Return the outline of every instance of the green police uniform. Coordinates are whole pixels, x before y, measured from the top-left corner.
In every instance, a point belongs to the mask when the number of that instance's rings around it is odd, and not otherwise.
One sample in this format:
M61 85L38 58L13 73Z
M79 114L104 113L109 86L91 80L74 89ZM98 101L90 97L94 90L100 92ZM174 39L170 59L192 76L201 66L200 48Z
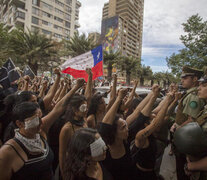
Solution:
M199 99L197 95L197 87L193 87L193 88L187 90L186 94L183 96L179 103L177 110L175 121L178 125L182 125L184 122L188 120L188 116L195 118L197 117L199 113L203 108L203 107L205 104L204 100ZM203 73L202 71L187 67L186 65L184 68L183 66L183 71L181 77L183 78L187 76L196 76L199 78L201 77Z
M207 104L202 111L199 114L196 119L194 123L190 123L178 129L175 133L174 139L176 148L182 153L187 154L199 159L207 156ZM206 170L204 173L203 171L194 175L198 176L197 177L196 179L203 180L207 180L207 174ZM199 80L202 83L207 83L207 75L205 76Z

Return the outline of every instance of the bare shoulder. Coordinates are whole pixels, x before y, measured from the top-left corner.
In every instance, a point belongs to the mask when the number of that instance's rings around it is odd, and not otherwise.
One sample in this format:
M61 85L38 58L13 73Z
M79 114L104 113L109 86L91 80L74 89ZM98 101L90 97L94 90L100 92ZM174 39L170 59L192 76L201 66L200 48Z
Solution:
M62 128L60 133L60 137L62 134L64 136L69 135L70 137L72 130L72 124L69 122L65 123L65 124Z

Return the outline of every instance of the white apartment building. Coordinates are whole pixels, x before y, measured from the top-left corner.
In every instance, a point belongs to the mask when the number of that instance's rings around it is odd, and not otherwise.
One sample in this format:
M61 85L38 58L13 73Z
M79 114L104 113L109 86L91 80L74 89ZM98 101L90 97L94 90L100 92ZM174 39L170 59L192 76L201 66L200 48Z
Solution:
M74 32L80 27L78 20L79 20L79 8L81 7L81 3L77 0L2 0L0 7L0 22L4 23L6 28L6 26L10 28L10 32L16 26L22 26L26 32L27 29L32 30L39 29L40 32L47 35L52 37L57 40L68 39L73 36Z

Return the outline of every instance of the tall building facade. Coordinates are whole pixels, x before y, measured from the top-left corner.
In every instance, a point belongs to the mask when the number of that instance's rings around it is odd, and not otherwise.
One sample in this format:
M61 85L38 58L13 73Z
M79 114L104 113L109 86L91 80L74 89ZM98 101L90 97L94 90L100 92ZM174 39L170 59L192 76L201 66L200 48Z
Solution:
M102 16L102 31L101 33L103 45L105 50L108 51L112 50L114 52L119 50L123 55L131 56L136 58L141 59L142 45L143 20L144 6L144 0L109 0L109 2L104 4Z
M81 7L81 3L77 0L2 0L0 7L0 18L1 22L5 24L10 30L10 31L17 26L23 27L26 32L27 29L32 30L38 29L42 33L51 36L55 39L59 40L64 39L69 39L80 26L78 21L79 19L79 8Z

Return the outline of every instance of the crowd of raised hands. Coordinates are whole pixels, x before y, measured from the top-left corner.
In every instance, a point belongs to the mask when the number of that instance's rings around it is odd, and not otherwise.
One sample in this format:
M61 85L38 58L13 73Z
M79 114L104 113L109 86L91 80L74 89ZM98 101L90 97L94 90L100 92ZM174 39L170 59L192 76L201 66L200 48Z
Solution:
M114 74L112 85L110 91L106 93L101 93L96 91L92 77L91 69L87 69L88 79L87 83L82 79L72 80L66 77L63 78L60 70L55 68L54 73L56 75L54 83L43 77L35 77L32 79L28 76L21 77L16 83L17 88L15 93L8 95L2 100L4 108L1 113L0 129L1 139L0 160L0 179L25 179L39 177L39 179L51 179L55 177L59 179L128 179L158 179L160 164L156 161L162 156L158 152L156 142L160 140L159 133L166 124L170 123L170 118L173 114L181 95L178 91L176 84L171 84L165 96L158 102L161 88L157 85L153 85L150 92L142 99L136 92L138 81L135 80L132 90L121 88L117 91L117 76ZM37 138L36 134L39 134L38 145L32 140ZM107 95L110 99L107 105L104 99ZM49 159L46 164L48 168L40 166L45 163L45 159ZM41 171L37 173L36 165L42 167ZM27 162L34 163L33 170ZM31 146L38 150L34 152ZM23 170L28 166L27 172ZM39 159L35 161L32 160L38 157ZM54 155L51 155L52 150Z

